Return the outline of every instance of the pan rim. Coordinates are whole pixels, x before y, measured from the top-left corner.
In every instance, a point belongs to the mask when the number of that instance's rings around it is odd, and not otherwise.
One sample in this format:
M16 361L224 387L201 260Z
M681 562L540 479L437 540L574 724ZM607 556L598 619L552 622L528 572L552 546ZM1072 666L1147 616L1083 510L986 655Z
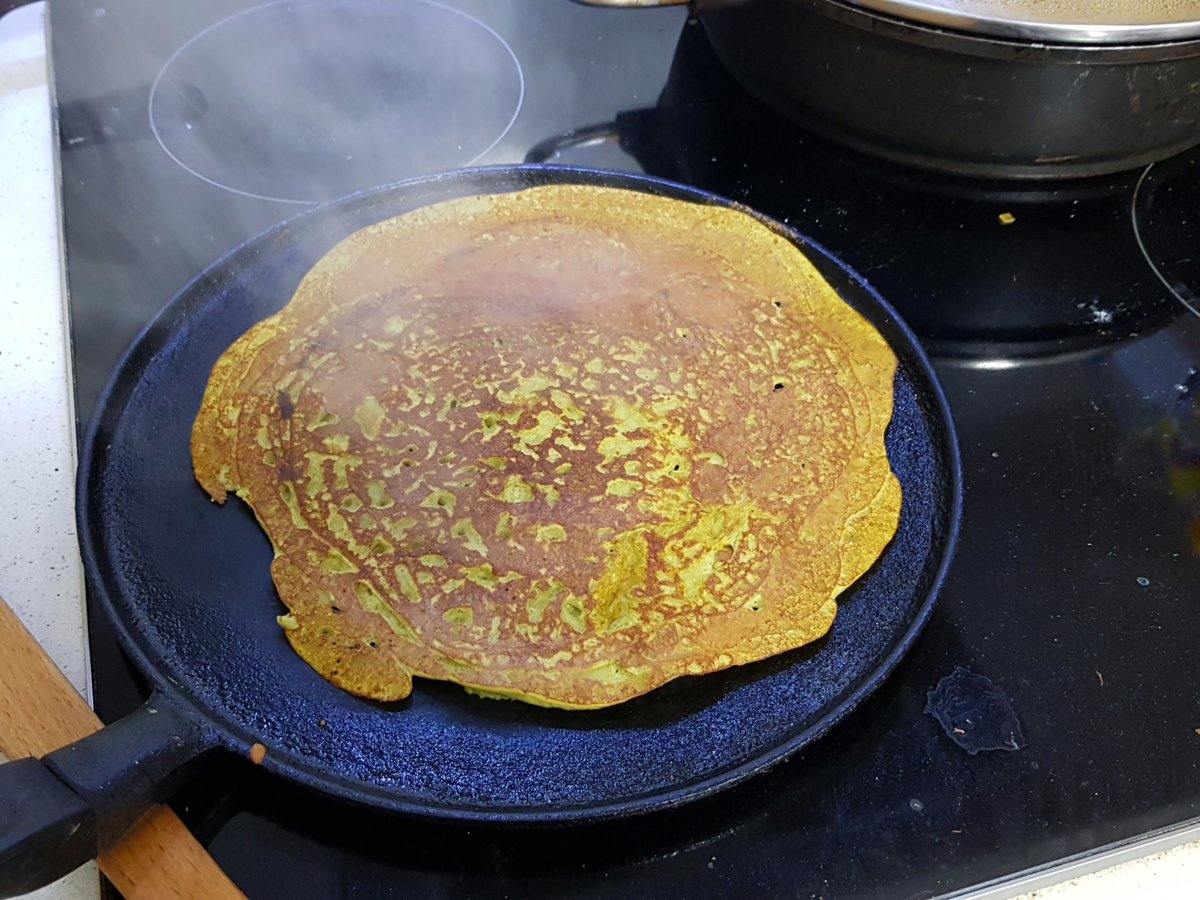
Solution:
M237 754L245 754L256 739L226 711L208 706L164 670L143 645L142 636L127 622L109 589L88 516L93 476L107 448L99 446L121 415L120 393L128 388L127 368L139 372L156 353L146 339L179 315L181 300L240 254L295 226L299 221L366 198L444 182L480 180L481 188L489 186L487 179L503 177L519 191L522 175L553 171L556 183L591 183L675 197L682 200L736 209L756 219L806 252L814 252L842 271L878 308L877 326L885 317L903 342L888 341L920 384L941 427L947 499L939 528L944 530L937 567L925 593L881 660L817 720L743 761L706 776L659 791L582 805L487 807L405 798L378 786L334 776L307 765L269 753L262 768L321 794L373 809L449 821L508 824L562 824L609 820L676 807L713 795L771 767L823 735L855 709L887 679L915 641L935 607L957 547L962 514L962 480L960 448L948 401L927 354L908 325L865 278L820 244L795 229L731 199L684 184L650 176L577 167L534 165L500 165L467 168L409 179L361 191L299 213L231 249L182 286L137 334L118 362L98 398L83 441L76 481L76 514L80 548L87 577L88 596L107 617L122 648L154 690L178 702L216 736L216 743Z

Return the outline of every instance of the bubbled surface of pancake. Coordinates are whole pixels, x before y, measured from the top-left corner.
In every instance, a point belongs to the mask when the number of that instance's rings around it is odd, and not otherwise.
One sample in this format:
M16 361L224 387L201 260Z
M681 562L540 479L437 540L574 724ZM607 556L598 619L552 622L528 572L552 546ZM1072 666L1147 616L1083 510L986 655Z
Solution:
M342 241L307 274L288 305L244 334L216 363L192 435L197 479L218 503L232 491L250 505L276 549L272 577L289 613L279 621L296 652L331 682L358 695L387 700L407 696L414 676L451 680L482 694L568 708L594 708L622 702L673 679L751 662L813 642L829 630L839 594L868 568L894 535L902 497L884 451L896 358L872 326L840 300L791 241L742 212L620 190L568 184L448 201L371 226Z

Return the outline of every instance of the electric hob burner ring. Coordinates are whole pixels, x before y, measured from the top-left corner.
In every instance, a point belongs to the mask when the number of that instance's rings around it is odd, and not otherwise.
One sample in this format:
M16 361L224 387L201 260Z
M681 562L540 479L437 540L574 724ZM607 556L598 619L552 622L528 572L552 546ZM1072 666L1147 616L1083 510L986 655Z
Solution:
M1137 184L1131 206L1131 223L1136 240L1149 267L1175 298L1196 315L1200 315L1200 151L1190 151L1173 158L1147 166Z
M484 20L435 0L275 0L230 15L192 36L170 56L153 81L148 104L149 126L158 145L178 166L208 184L249 198L310 205L397 180L473 164L487 156L511 130L524 103L525 81L520 61L510 44Z

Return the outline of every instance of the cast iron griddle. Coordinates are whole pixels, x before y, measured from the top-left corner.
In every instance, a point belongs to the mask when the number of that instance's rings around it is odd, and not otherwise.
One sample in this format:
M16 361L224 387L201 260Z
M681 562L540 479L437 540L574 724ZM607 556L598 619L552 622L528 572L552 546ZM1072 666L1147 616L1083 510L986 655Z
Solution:
M115 372L89 430L80 467L78 511L82 549L91 596L113 621L124 647L163 699L176 700L212 741L241 754L257 742L267 747L266 768L336 797L388 810L497 821L594 819L655 809L703 796L749 776L820 736L881 683L915 639L930 612L955 544L961 502L958 451L945 402L927 360L904 323L868 285L819 246L788 231L844 299L874 323L898 355L894 416L887 435L888 455L905 494L897 536L871 571L845 595L830 635L814 645L753 665L674 682L642 698L601 711L572 712L476 698L456 686L419 679L410 699L387 705L352 697L324 681L293 652L274 619L283 609L270 580L271 546L243 503L212 504L193 478L189 447L190 430L214 360L245 330L286 303L303 275L332 245L361 227L443 199L550 184L584 183L638 190L705 204L733 205L710 194L651 178L553 167L499 167L470 170L398 184L322 206L255 238L209 268L188 285L142 333Z

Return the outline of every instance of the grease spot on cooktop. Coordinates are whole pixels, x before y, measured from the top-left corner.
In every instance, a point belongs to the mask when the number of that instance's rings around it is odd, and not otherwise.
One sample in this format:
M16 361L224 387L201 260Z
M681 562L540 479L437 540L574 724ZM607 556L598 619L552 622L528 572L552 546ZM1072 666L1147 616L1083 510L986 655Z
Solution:
M926 712L934 717L953 741L971 755L988 750L1016 751L1024 747L1026 743L1017 715L1007 695L988 678L971 672L957 665L951 674L941 679L935 689L927 693Z

